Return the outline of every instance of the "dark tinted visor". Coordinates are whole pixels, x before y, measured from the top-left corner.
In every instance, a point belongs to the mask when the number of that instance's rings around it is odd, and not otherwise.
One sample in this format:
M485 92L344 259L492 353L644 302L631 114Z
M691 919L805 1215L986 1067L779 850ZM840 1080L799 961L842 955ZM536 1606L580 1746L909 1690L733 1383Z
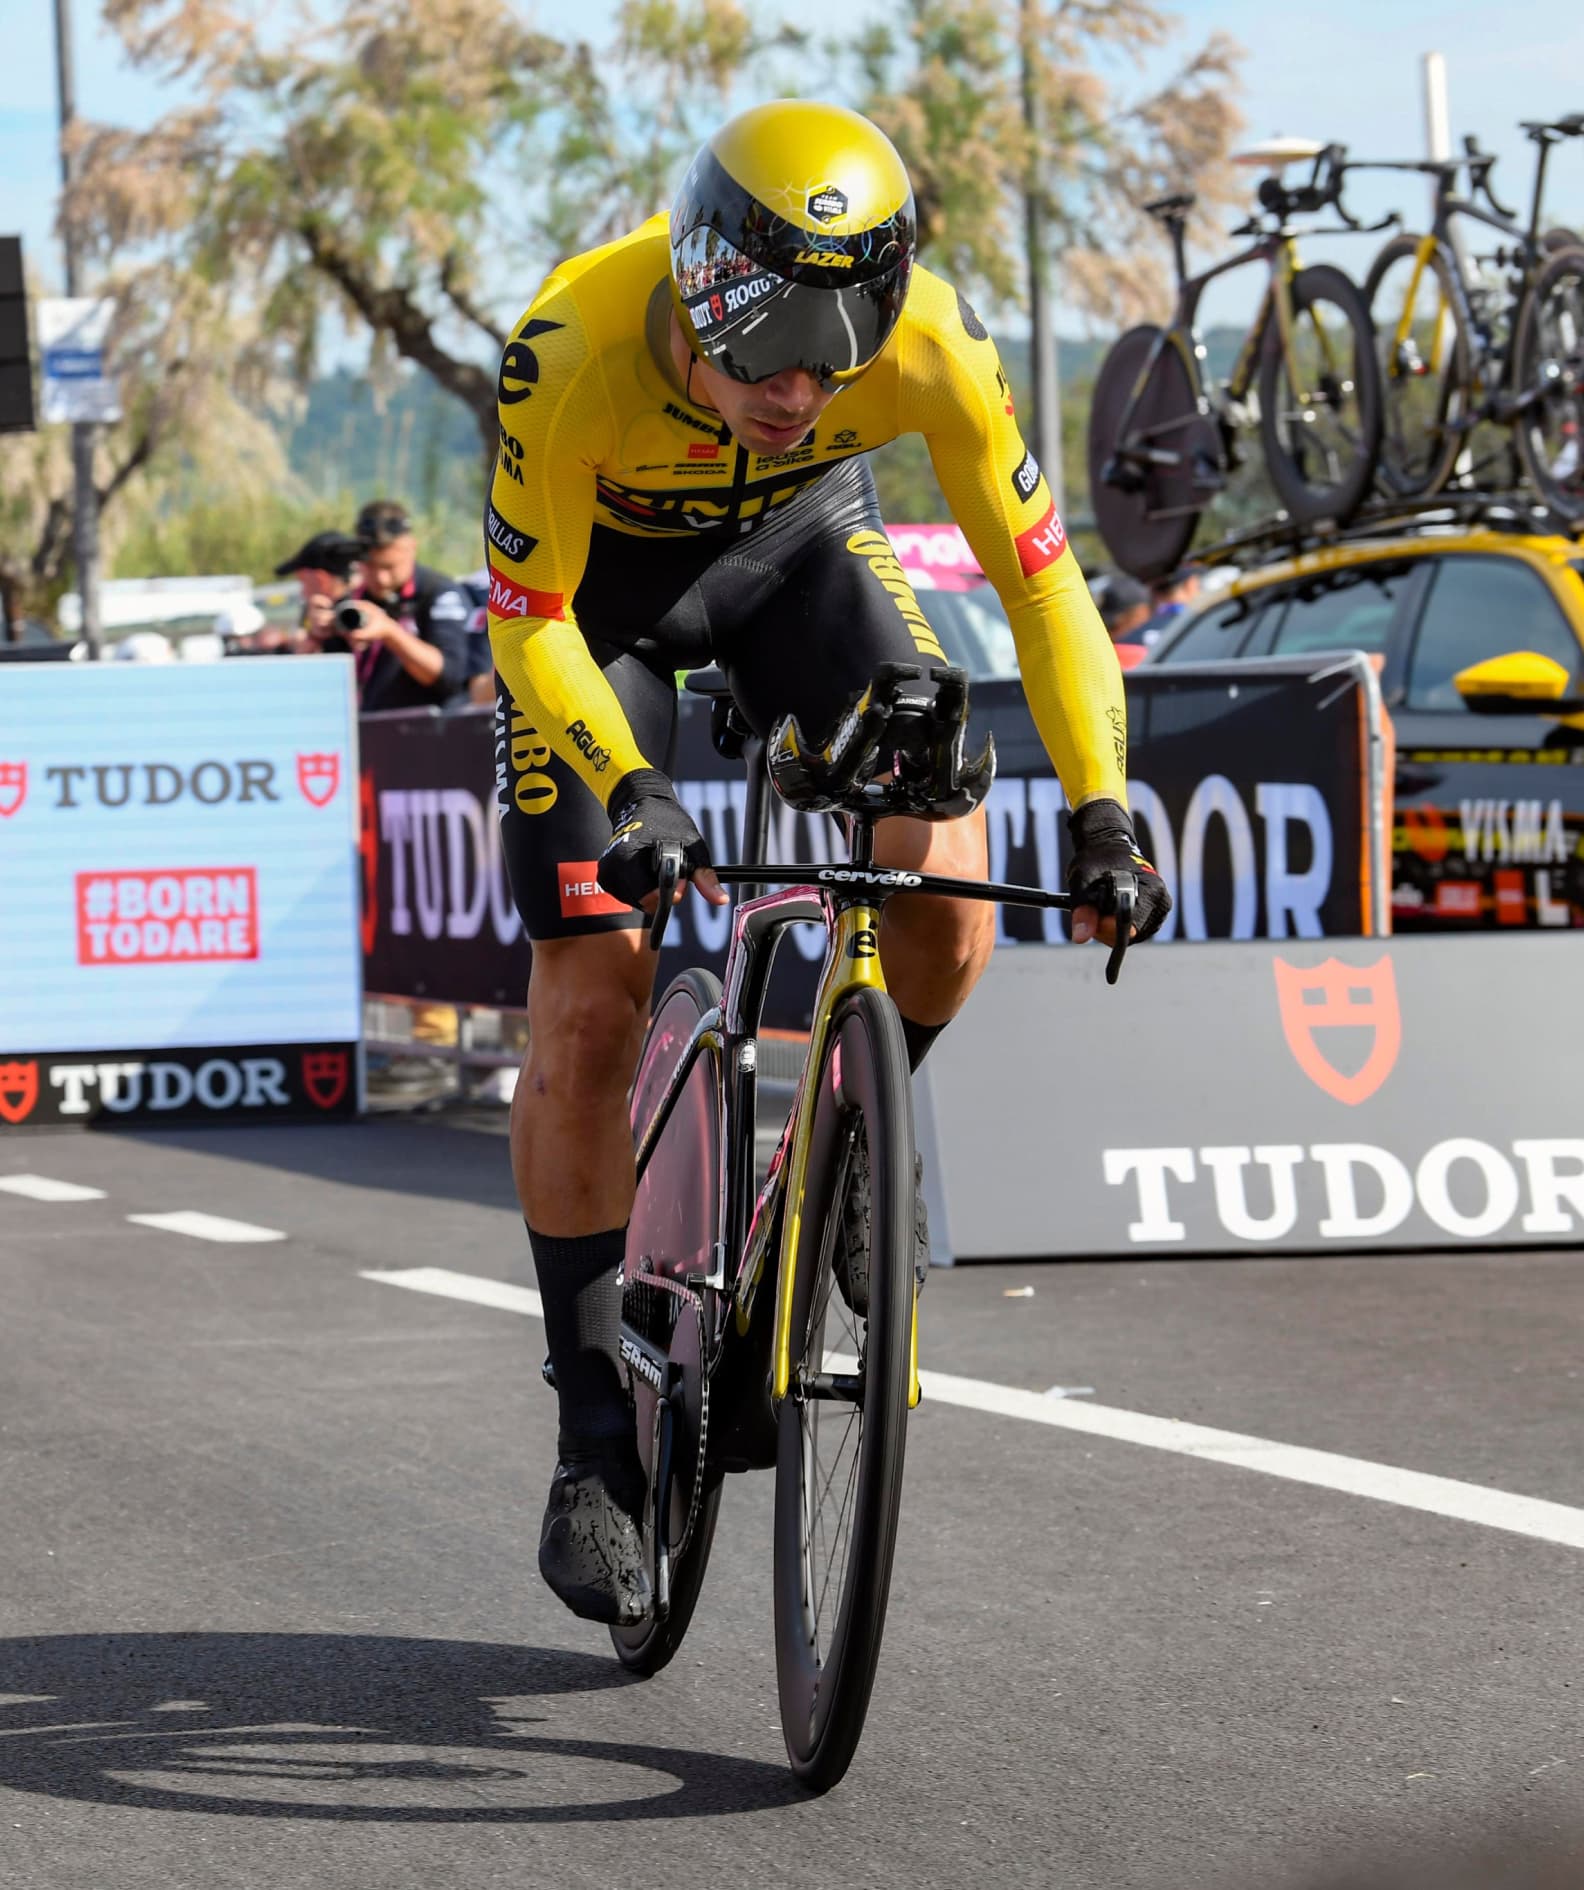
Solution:
M910 271L902 262L865 282L842 282L841 262L810 264L795 281L762 269L709 228L700 228L686 237L676 253L676 282L697 352L712 366L742 382L757 382L790 368L803 368L825 385L839 385L863 372L881 351L901 316Z

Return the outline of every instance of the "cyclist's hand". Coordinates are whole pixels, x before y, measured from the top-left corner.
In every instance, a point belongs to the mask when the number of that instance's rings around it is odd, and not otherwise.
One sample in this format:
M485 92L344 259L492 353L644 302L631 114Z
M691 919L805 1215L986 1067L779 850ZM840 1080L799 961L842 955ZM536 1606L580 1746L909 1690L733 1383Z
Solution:
M633 770L616 784L608 804L614 830L598 864L598 880L605 891L626 904L652 912L656 902L662 849L673 846L682 852L685 876L693 878L701 893L714 904L726 904L727 897L709 866L708 848L697 827L677 799L670 781L656 769Z
M1131 872L1138 881L1132 937L1142 941L1157 931L1171 910L1172 900L1160 875L1140 853L1129 816L1117 802L1104 799L1087 802L1068 817L1073 854L1066 878L1069 892L1078 902L1073 912L1073 940L1080 944L1098 936L1107 946L1115 943L1115 873Z

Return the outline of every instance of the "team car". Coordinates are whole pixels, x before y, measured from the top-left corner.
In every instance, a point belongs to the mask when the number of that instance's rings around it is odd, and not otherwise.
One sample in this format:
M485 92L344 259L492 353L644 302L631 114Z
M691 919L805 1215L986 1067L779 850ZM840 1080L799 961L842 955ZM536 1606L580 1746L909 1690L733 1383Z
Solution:
M1584 926L1584 548L1574 538L1494 525L1487 520L1353 536L1244 569L1223 591L1168 630L1146 659L1151 666L1360 650L1378 658L1383 698L1396 732L1393 922L1396 931Z

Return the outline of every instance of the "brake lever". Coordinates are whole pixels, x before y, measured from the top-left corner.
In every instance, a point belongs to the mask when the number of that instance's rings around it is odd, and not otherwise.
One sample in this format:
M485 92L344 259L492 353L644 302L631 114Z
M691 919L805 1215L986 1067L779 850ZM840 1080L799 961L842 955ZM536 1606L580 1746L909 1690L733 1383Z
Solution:
M651 950L658 953L661 948L671 913L677 887L683 875L683 856L680 847L668 846L661 849L656 908L649 927L649 943Z
M1114 875L1115 895L1115 941L1106 965L1105 977L1108 984L1113 986L1117 983L1132 936L1132 923L1136 899L1136 877L1130 873L1118 873Z

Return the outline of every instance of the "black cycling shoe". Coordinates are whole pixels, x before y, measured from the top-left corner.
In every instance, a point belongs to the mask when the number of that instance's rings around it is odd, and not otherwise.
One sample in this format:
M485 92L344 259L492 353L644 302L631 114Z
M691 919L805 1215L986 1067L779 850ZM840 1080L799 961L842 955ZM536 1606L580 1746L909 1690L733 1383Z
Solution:
M867 1144L858 1141L850 1153L847 1188L831 1267L838 1287L849 1309L858 1317L867 1317L870 1201ZM928 1217L922 1190L922 1156L915 1152L916 1203L914 1233L914 1266L918 1292L922 1291L930 1264Z
M598 1456L577 1454L557 1463L543 1520L538 1560L541 1575L553 1592L579 1617L611 1625L633 1625L645 1619L652 1611L653 1599L638 1523L611 1493L603 1460Z

